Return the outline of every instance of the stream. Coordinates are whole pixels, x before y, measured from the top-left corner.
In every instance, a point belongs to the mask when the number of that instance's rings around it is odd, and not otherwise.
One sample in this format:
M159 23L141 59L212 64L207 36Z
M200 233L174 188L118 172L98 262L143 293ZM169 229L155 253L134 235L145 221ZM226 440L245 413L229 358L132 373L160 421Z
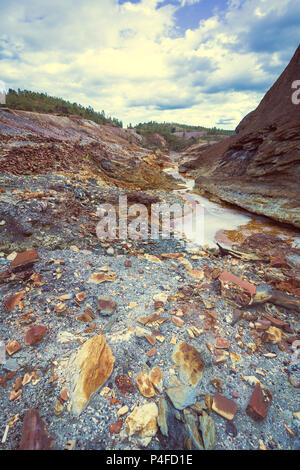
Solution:
M226 203L217 203L210 200L193 192L195 182L194 179L185 177L180 174L177 167L163 169L163 171L182 181L184 188L173 191L178 194L190 205L195 209L198 203L203 209L204 214L203 219L203 229L201 233L195 229L192 210L180 220L174 219L174 229L181 227L182 221L184 224L184 233L185 237L190 243L191 247L195 247L204 244L210 247L215 247L217 242L229 247L235 244L239 244L247 237L256 233L270 233L280 237L287 241L294 247L300 248L300 232L295 228L278 223L264 216L254 214Z

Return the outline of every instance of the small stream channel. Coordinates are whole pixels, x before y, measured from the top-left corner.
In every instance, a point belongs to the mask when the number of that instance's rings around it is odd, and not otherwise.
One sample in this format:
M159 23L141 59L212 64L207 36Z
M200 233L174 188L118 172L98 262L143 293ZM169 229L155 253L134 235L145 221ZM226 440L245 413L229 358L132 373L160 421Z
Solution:
M254 214L225 203L220 203L213 202L208 199L193 192L194 184L194 179L185 177L178 172L178 168L173 167L162 170L178 179L180 179L185 187L174 191L178 194L194 208L196 203L201 205L204 211L204 229L202 235L204 244L210 247L214 247L217 242L229 247L235 244L239 244L247 237L256 233L270 233L280 237L291 243L291 246L300 248L300 231L284 224L277 223L266 217ZM192 246L202 245L198 232L193 229L193 219L192 212L184 217L184 231L186 239L191 242ZM177 224L175 219L174 224L174 229L182 223L181 219Z

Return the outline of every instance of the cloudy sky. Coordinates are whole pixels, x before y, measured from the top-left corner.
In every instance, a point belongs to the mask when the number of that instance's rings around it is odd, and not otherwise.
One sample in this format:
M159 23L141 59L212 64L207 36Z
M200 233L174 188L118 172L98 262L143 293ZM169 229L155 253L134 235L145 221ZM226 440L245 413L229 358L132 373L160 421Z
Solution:
M300 0L81 0L0 0L0 79L6 87L43 91L93 108L120 119L127 125L151 120L168 121L233 129L245 114L254 108L288 63L299 43L300 33Z

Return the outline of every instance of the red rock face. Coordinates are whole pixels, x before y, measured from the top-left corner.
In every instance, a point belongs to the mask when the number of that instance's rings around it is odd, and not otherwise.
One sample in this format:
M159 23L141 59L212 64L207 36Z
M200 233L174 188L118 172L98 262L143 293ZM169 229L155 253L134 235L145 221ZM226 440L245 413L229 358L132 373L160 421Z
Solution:
M25 337L25 343L27 346L32 345L33 345L43 338L47 330L47 327L39 325L35 325L26 332Z
M299 157L300 115L300 106L292 103L292 84L300 75L300 45L289 64L275 83L266 94L257 108L246 116L236 128L237 134L205 150L199 146L198 158L192 162L192 167L198 170L198 176L195 187L203 193L208 192L225 201L232 203L256 213L266 215L276 220L290 223L300 228L300 219L297 211L300 201L299 181L300 173Z
M44 423L40 417L38 410L27 410L24 417L22 433L21 440L19 448L21 450L49 450L51 447L52 438L48 434Z

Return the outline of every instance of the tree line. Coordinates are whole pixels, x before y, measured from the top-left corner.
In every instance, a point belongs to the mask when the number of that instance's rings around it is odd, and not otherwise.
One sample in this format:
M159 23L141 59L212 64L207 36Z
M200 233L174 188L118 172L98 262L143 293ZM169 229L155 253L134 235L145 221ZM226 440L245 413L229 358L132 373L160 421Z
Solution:
M72 103L61 98L50 96L46 93L42 93L19 89L16 91L10 88L6 96L6 107L12 109L29 111L42 113L64 115L62 116L77 115L81 117L95 122L99 124L110 124L119 127L123 127L123 122L117 119L105 116L104 109L100 112L95 111L91 106L85 107L75 102Z

